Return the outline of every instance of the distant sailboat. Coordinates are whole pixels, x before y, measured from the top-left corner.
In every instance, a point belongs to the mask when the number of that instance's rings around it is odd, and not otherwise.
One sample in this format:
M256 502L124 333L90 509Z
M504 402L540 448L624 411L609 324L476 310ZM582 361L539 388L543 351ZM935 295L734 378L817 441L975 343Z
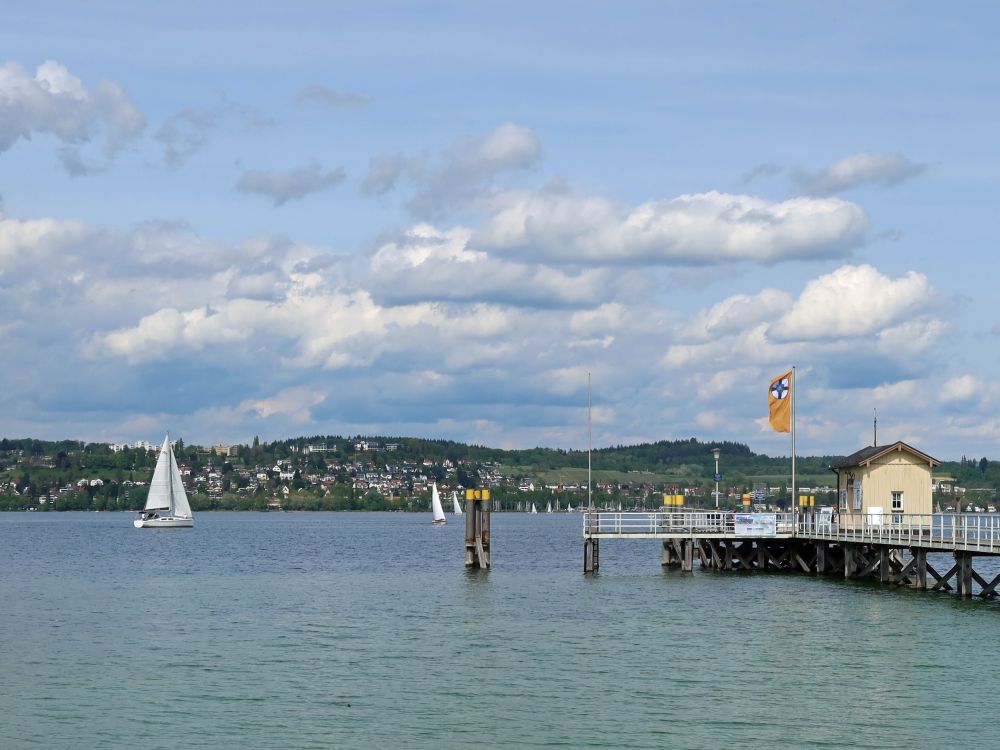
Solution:
M453 501L453 511L454 515L459 516L464 515L458 499L457 491L453 491L452 499Z
M158 457L144 509L139 518L133 521L135 528L164 528L193 527L193 515L183 485L179 469L170 444L168 434L165 438Z
M533 502L531 505L530 513L533 514L537 514L536 506Z
M432 485L432 503L433 519L432 523L435 525L443 525L447 522L440 499L436 483Z
M546 509L546 513L552 513L552 505L551 501L548 501Z
M573 508L571 503L568 503L567 512L573 512L574 509Z

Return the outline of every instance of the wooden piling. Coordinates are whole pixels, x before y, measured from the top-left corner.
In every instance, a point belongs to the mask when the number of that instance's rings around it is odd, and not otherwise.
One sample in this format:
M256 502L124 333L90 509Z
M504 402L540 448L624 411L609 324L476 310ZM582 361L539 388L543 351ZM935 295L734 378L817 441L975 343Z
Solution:
M466 490L467 505L466 509L465 564L468 569L489 569L491 565L490 540L490 526L489 489L481 490Z

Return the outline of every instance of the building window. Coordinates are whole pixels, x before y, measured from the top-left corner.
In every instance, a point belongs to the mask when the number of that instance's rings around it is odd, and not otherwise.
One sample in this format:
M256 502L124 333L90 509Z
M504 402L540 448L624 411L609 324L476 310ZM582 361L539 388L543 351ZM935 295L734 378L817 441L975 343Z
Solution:
M863 498L862 493L862 485L859 481L854 484L854 496L853 509L859 512L862 508L862 502Z
M897 512L903 511L903 491L892 491L891 495L892 497L892 511Z
M839 507L842 511L847 509L847 489L841 489L839 495Z

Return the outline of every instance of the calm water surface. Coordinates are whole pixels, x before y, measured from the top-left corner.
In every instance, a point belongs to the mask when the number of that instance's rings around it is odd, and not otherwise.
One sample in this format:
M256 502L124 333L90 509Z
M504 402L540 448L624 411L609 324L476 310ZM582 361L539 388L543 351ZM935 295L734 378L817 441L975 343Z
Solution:
M881 748L998 747L1000 739L993 703L1000 684L1000 604L804 576L662 572L657 542L602 542L600 575L583 577L579 515L493 515L494 570L473 575L463 569L463 524L435 528L416 514L201 513L193 530L136 530L125 513L0 514L0 748L367 748L562 747L699 748L864 747Z

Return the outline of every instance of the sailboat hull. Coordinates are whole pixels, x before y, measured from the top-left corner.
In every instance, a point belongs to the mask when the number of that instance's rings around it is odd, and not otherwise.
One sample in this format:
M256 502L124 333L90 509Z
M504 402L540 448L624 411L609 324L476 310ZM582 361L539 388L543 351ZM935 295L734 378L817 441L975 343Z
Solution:
M133 522L134 527L139 528L189 528L193 527L193 518L177 517L162 517L160 518L136 519Z
M433 520L431 525L438 526L442 526L446 524L446 520Z

